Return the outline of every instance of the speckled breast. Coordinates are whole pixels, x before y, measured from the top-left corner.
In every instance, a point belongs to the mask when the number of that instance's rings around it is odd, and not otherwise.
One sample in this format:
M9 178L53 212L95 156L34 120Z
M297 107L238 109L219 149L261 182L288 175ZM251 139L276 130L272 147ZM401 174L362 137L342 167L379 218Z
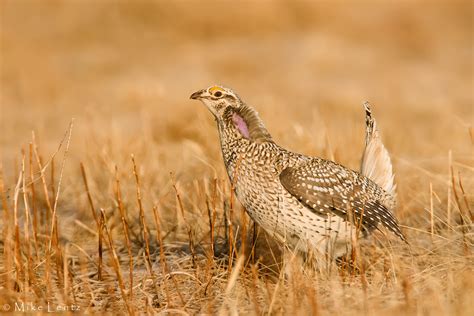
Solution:
M251 218L275 238L291 247L305 251L309 248L323 250L327 248L328 241L333 240L335 236L345 239L349 238L347 227L340 217L335 216L331 218L326 216L321 216L311 211L302 204L285 189L280 182L279 175L284 168L299 163L303 158L282 149L271 143L249 143L237 145L238 150L234 151L233 159L226 162L227 169L238 199L243 205Z

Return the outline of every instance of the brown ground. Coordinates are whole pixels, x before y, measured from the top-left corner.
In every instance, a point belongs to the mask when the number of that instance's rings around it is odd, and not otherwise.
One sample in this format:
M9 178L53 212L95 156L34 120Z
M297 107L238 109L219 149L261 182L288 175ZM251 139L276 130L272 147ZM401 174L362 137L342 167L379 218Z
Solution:
M250 312L258 314L318 313L323 315L392 314L474 315L474 287L472 214L474 210L473 13L472 3L457 1L389 4L372 1L354 3L266 2L262 3L182 1L173 2L15 1L0 1L0 163L4 185L0 266L0 312L25 306L80 307L82 311L160 312L177 314ZM229 265L224 216L231 216L234 225L230 232L241 246L241 235L252 235L252 225L232 199L220 155L216 129L210 114L199 103L188 100L190 93L214 83L229 85L258 110L277 143L298 152L334 159L357 170L363 146L364 128L362 101L371 102L385 142L393 158L399 192L397 215L411 244L411 249L397 241L362 245L356 257L357 268L333 265L315 272L292 263L285 277L278 245L260 231L254 262L233 251L233 265ZM79 163L84 163L95 214L103 208L107 227L93 220ZM130 232L131 246L127 245L120 215L115 176L116 166L123 199L122 206ZM208 209L214 216L216 259L210 256ZM135 154L143 213L140 221L131 154ZM45 170L42 178L35 154L29 156L33 130ZM50 234L53 210L57 215L57 229ZM130 291L129 259L133 263L133 291ZM99 270L99 238L102 242L103 263ZM147 263L146 238L149 242L151 270ZM25 177L22 176L22 149L25 153ZM73 117L72 136L65 134ZM118 255L114 261L111 245ZM143 235L145 224L150 234ZM162 236L162 253L158 236ZM153 206L160 225L155 221Z

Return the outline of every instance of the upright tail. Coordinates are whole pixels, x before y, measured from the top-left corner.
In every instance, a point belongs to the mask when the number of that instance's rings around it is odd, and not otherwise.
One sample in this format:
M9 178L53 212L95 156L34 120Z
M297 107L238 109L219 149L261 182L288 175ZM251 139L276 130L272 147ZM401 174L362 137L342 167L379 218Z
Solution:
M381 140L375 119L372 116L371 108L369 103L365 101L364 105L366 117L366 132L365 147L362 158L361 165L361 174L369 178L386 191L389 196L389 200L385 202L392 211L395 207L396 203L396 185L394 182L394 175L391 160L388 152Z

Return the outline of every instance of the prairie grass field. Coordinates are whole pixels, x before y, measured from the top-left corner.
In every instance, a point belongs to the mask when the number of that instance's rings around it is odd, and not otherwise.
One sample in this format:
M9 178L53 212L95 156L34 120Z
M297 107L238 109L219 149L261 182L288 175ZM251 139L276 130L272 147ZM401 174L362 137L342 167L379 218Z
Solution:
M450 1L388 2L367 0L354 2L268 1L52 1L0 0L0 313L93 313L187 315L203 314L240 315L474 315L474 177L473 2ZM333 262L315 267L300 264L295 255L253 223L235 197L223 163L215 121L204 105L189 99L190 93L218 83L235 89L242 99L256 108L276 142L293 151L333 160L358 171L364 145L365 126L363 104L368 99L394 166L398 197L396 215L409 244L381 233L355 244L350 263Z

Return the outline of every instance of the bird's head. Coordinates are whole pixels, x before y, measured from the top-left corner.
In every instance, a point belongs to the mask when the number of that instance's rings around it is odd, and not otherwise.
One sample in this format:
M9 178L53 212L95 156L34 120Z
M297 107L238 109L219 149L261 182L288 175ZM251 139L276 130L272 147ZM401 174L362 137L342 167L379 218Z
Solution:
M263 123L258 116L257 112L252 108L244 103L236 93L229 88L213 85L208 88L194 92L190 97L190 99L200 100L209 110L214 116L219 125L231 130L241 137L255 141L270 141L271 137L265 128Z
M216 119L222 118L228 107L237 108L243 103L238 96L231 89L216 85L214 85L204 89L200 90L193 93L189 98L199 100L210 110L210 112L214 115Z

